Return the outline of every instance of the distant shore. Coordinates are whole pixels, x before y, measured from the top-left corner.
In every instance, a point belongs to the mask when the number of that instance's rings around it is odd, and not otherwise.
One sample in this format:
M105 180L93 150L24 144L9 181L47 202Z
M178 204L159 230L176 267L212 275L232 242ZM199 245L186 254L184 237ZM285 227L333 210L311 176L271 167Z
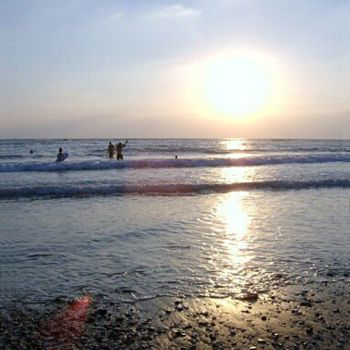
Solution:
M131 304L117 304L94 299L85 312L73 307L73 316L56 317L66 315L67 308L71 308L74 302L59 298L47 304L26 306L17 304L10 309L2 309L0 316L0 347L4 349L150 349L302 349L350 349L350 316L349 283L343 282L293 286L274 290L261 294L245 293L236 298L184 297L160 297ZM76 312L80 313L79 317L74 316Z

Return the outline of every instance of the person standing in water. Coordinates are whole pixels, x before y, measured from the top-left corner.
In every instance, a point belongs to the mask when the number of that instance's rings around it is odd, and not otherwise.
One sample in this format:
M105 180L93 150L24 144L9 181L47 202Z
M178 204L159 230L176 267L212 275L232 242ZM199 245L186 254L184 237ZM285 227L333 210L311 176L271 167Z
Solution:
M127 142L126 140L124 144L123 145L120 141L116 146L117 158L117 160L123 160L123 156L122 151L123 147L125 147Z
M113 145L112 142L109 142L108 149L107 151L108 157L112 159L114 155L114 150L115 150Z

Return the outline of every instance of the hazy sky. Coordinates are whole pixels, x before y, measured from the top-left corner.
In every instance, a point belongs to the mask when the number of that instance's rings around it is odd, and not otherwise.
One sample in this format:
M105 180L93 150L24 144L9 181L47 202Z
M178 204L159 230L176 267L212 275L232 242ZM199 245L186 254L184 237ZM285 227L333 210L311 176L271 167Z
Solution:
M0 0L0 77L1 81L0 108L0 137L279 137L350 138L350 0L296 0L292 1L216 0L161 1L153 0L25 0Z

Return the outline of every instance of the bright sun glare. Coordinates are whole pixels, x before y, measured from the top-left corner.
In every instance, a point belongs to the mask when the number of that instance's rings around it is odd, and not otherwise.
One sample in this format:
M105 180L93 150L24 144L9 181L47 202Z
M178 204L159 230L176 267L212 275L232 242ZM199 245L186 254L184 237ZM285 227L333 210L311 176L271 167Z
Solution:
M235 117L243 117L263 111L268 104L271 92L271 76L268 65L262 60L252 55L244 54L225 55L212 59L205 64L203 75L203 80L204 96L209 106L214 112Z

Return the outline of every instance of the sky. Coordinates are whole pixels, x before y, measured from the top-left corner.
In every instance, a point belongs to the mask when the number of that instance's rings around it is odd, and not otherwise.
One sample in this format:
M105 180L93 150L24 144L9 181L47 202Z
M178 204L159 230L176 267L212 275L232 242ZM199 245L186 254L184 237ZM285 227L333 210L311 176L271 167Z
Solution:
M0 138L105 137L210 137L293 138L350 138L350 0L190 0L186 1L134 0L0 0Z

